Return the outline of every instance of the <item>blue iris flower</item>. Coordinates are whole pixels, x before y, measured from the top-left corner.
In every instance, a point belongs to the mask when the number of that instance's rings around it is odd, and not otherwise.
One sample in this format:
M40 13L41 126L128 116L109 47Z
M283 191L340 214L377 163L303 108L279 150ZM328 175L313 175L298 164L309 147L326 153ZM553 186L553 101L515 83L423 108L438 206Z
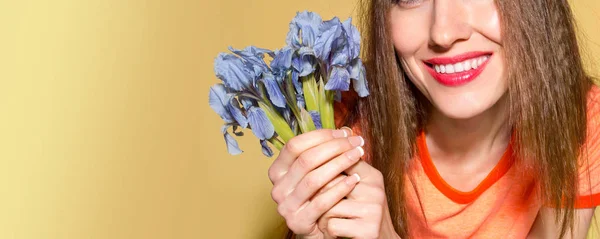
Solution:
M229 47L230 53L220 53L215 60L214 67L215 74L223 82L210 87L209 102L212 109L225 121L221 129L229 153L233 155L243 153L233 135L239 136L243 135L241 129L249 128L260 141L262 153L271 158L273 152L266 141L279 148L294 135L315 129L335 127L333 120L333 99L340 101L342 91L350 90L350 84L361 98L369 95L368 86L365 76L365 68L360 58L360 35L350 18L343 22L336 17L325 22L316 12L298 12L289 25L289 31L286 37L286 46L276 51L250 46L240 50ZM265 61L265 55L269 55L272 59L268 65ZM233 127L232 136L228 131Z

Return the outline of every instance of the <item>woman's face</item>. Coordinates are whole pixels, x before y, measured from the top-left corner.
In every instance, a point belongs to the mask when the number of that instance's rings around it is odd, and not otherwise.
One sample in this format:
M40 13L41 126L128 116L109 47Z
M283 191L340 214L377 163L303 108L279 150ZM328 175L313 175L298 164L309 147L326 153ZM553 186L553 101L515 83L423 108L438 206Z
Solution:
M458 119L467 119L478 115L490 108L501 98L507 90L507 79L505 72L498 11L493 0L398 0L397 4L390 10L393 41L394 45L403 67L410 79L440 112L448 117Z

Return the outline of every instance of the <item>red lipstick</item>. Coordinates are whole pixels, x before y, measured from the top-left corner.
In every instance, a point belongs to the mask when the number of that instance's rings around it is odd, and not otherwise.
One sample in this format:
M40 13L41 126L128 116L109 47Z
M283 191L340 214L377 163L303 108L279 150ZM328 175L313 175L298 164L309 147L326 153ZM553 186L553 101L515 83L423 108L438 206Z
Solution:
M433 58L423 61L426 68L436 81L443 85L448 86L458 86L463 85L474 80L483 70L489 61L490 61L493 54L492 52L483 52L480 51L476 52L470 52L455 56L451 57L443 57ZM487 60L477 67L477 69L471 69L456 73L439 73L434 69L434 65L443 65L454 64L486 55L489 56Z

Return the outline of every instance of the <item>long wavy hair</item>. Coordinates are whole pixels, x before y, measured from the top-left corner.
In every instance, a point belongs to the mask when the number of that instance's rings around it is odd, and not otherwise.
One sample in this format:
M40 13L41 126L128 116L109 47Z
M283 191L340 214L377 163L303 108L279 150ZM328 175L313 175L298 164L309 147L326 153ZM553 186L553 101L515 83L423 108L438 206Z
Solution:
M560 238L573 228L575 199L577 191L578 160L586 135L586 97L592 83L591 78L585 72L578 46L573 15L567 0L507 0L495 2L500 14L501 29L508 81L508 97L510 108L510 125L513 131L513 154L517 161L515 165L539 178L538 185L539 196L545 205L560 209L555 219L561 227ZM403 238L409 238L409 225L405 201L406 173L416 151L416 139L428 119L427 111L432 106L407 77L397 57L390 32L390 10L398 0L360 0L360 28L363 38L363 58L366 63L370 96L360 100L351 110L346 125L358 124L366 143L366 159L384 175L388 204L395 230ZM285 238L292 238L294 233L288 232Z

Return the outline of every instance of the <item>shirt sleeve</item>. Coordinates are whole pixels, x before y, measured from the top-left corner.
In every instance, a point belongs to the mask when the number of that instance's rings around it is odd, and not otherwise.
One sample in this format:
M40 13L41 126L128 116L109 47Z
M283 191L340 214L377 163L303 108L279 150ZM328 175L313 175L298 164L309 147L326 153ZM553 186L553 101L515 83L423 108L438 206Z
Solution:
M600 206L600 87L594 85L588 94L587 113L587 132L586 139L581 156L580 164L579 181L578 196L575 204L575 208L591 208Z

